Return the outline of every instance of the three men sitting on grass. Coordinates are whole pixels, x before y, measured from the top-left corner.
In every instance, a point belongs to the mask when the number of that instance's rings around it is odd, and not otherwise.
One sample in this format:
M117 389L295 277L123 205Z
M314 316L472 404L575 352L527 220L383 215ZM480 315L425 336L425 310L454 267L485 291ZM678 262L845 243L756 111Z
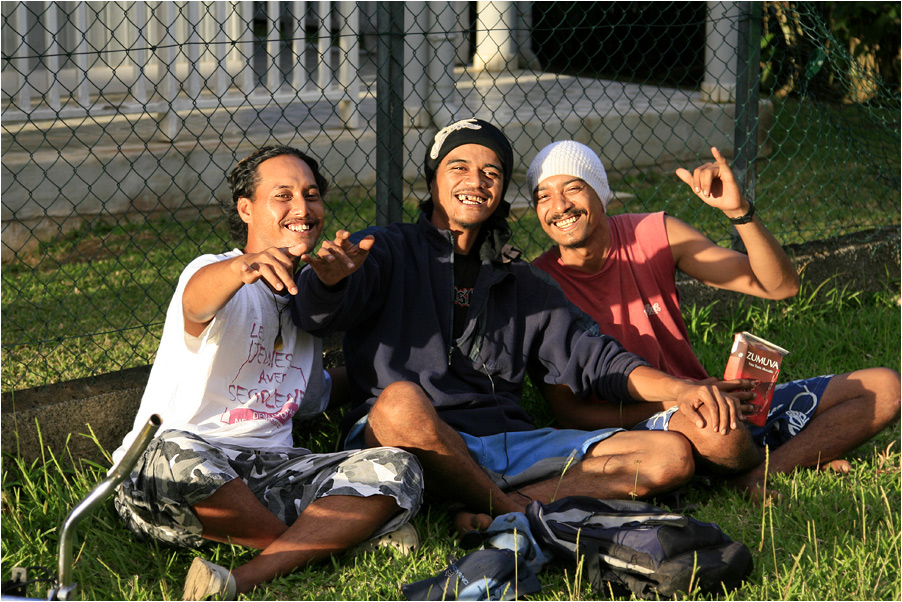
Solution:
M524 510L528 502L581 494L601 498L651 497L683 484L699 469L732 476L732 484L756 495L763 477L761 445L771 446L769 471L784 472L803 465L849 470L839 457L899 418L899 374L883 367L785 384L775 394L773 418L763 430L742 425L743 401L750 399L752 382L711 380L693 354L681 315L674 279L676 268L710 285L767 298L795 295L799 281L790 261L742 196L726 161L712 148L716 162L678 174L705 203L724 212L735 224L749 252L747 256L719 247L688 225L665 214L606 216L610 191L603 166L591 149L572 141L555 143L539 153L526 176L541 224L557 245L529 266L509 244L507 193L514 161L511 145L499 128L479 119L466 119L442 129L428 141L424 169L430 192L417 222L369 229L353 237L343 230L313 253L323 229L325 181L315 160L289 147L264 147L240 162L228 176L233 198L226 204L232 233L244 248L197 258L184 270L168 311L160 348L131 434L113 456L118 459L151 413L163 417L163 428L118 491L115 506L132 531L176 545L198 547L209 540L255 547L262 553L232 571L196 557L186 581L185 598L233 597L271 579L385 533L412 546L417 536L407 522L419 508L424 487L433 499L458 503L454 521L459 531L487 527L493 516ZM292 419L319 415L330 403L331 377L322 367L321 336L344 331L349 396L360 402L342 419L342 452L318 455L292 445ZM520 404L526 374L541 388L563 429L537 429Z

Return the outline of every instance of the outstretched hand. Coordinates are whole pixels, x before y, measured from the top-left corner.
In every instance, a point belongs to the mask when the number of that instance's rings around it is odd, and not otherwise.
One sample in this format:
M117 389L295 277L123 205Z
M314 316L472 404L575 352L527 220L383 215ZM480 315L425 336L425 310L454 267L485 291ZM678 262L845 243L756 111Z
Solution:
M259 253L242 255L237 261L233 262L233 269L244 284L250 284L262 279L268 283L276 292L286 290L293 295L297 293L297 289L294 279L294 272L299 260L310 250L305 242L291 247L271 247Z
M748 210L748 205L744 200L739 186L730 167L717 148L712 147L711 151L715 161L698 167L691 173L683 168L678 168L675 173L683 182L687 184L700 199L711 207L722 210L730 217L737 217L744 214Z
M367 236L355 244L350 241L350 233L345 230L340 230L336 233L335 240L325 240L317 254L304 253L300 258L312 267L321 281L328 286L334 285L353 273L362 265L374 243L373 235Z

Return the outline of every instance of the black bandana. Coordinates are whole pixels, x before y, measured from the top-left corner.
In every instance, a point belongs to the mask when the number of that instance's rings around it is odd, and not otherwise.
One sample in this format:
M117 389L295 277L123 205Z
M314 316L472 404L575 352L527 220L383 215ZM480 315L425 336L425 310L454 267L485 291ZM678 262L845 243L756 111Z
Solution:
M427 183L431 184L438 166L444 157L455 148L467 144L477 144L491 149L498 157L501 162L503 171L503 187L500 201L504 199L504 194L507 190L513 169L513 153L511 145L503 133L497 128L488 122L474 118L456 122L440 130L429 144L426 150L424 169Z

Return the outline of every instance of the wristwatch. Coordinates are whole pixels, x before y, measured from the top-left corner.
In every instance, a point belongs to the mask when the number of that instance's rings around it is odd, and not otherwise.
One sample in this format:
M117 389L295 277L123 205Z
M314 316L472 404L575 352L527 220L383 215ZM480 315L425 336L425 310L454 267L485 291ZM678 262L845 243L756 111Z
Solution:
M732 218L728 218L731 223L735 225L739 225L744 224L751 222L754 215L756 211L755 205L749 201L749 208L746 214L741 216Z

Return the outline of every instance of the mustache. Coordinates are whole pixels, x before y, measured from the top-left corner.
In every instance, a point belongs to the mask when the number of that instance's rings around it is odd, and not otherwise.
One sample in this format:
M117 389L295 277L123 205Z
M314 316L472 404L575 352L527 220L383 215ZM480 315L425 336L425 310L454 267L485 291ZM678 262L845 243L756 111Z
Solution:
M489 196L487 192L480 188L466 188L468 189L458 190L454 191L452 194L456 196L459 195L478 196L487 198Z
M321 220L316 218L310 217L306 217L304 218L291 218L281 221L280 224L282 227L295 223L305 225L309 225L312 229L321 225Z
M550 225L557 221L570 217L577 217L588 214L585 210L580 208L570 208L565 211L557 213L552 215L546 219L546 223Z

